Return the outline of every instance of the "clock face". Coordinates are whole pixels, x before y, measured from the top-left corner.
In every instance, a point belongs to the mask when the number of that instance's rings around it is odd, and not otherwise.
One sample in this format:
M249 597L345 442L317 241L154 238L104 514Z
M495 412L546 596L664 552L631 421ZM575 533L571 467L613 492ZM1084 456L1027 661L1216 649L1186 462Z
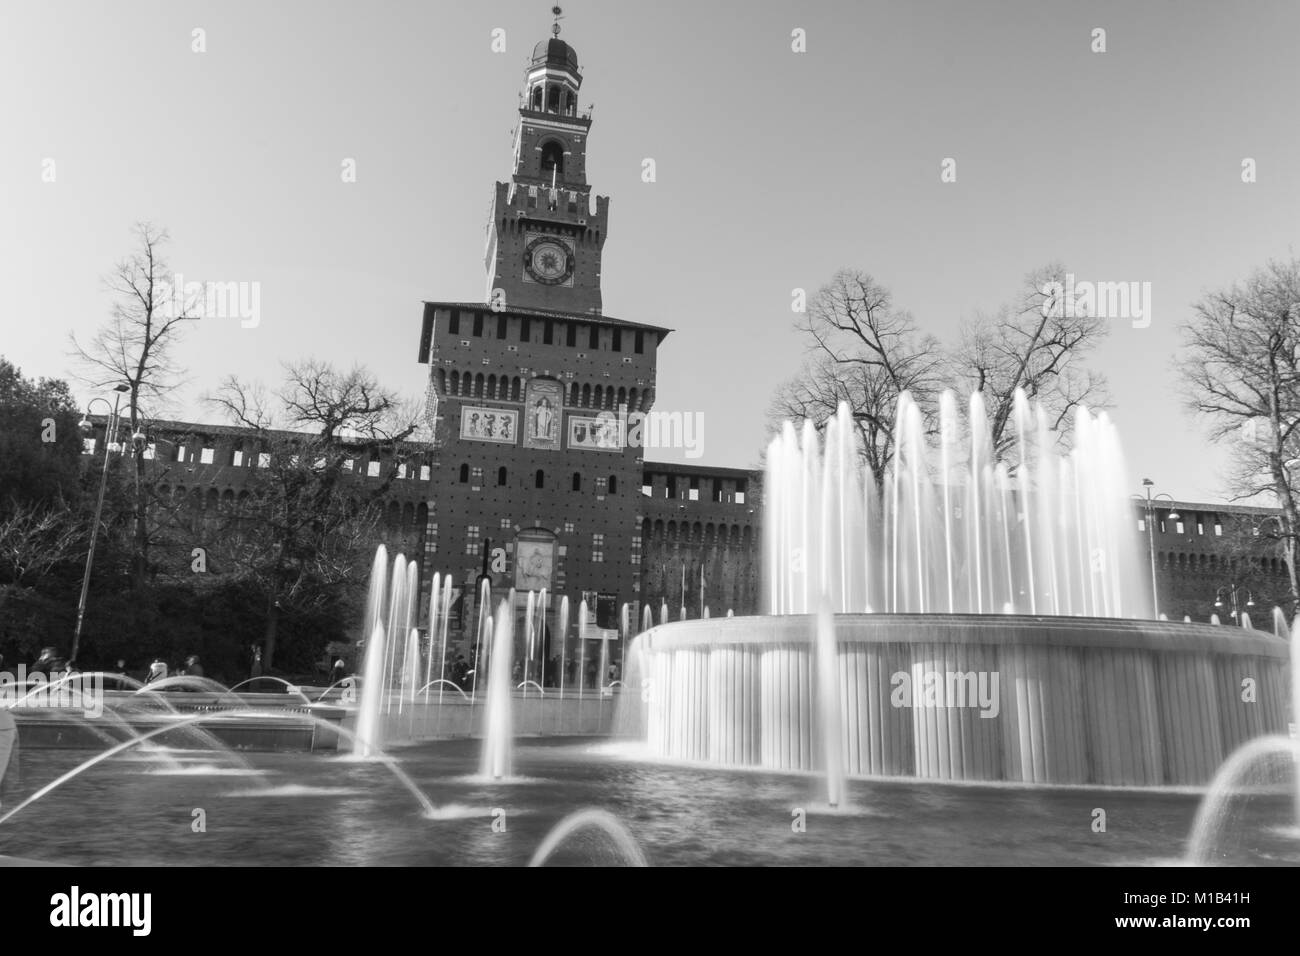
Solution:
M553 285L562 283L571 279L574 269L573 254L569 248L559 241L549 238L538 238L529 243L525 252L525 268L532 279L540 283Z

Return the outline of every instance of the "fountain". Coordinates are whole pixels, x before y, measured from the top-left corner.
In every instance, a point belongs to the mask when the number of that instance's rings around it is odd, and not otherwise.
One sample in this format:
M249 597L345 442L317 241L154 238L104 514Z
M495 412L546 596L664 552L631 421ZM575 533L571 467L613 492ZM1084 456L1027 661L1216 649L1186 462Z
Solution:
M1252 781L1275 783L1268 775L1271 761L1289 762L1292 822L1287 834L1292 839L1300 838L1300 740L1295 739L1299 724L1288 733L1270 733L1250 739L1230 755L1213 779L1198 810L1189 840L1188 857L1190 862L1201 864L1215 862L1221 837L1230 819L1232 800L1241 794ZM1300 723L1300 616L1291 629L1290 681L1292 721Z
M10 765L12 756L16 748L17 734L16 722L7 709L0 709L0 794L2 794L7 771Z
M829 604L824 601L818 613L815 651L817 664L817 695L820 706L818 731L822 741L824 766L827 783L827 801L832 809L839 808L844 798L845 786L840 729L840 715L841 707L839 690L838 657L834 623Z
M491 644L487 690L486 727L480 766L482 776L497 780L508 778L512 770L512 756L511 749L512 727L511 688L513 660L513 631L511 608L503 602L499 607L495 625L495 633Z
M540 867L577 833L588 829L598 831L606 837L614 852L615 857L627 866L644 867L648 865L640 846L625 825L609 812L598 808L589 808L569 814L554 827L539 846L529 863L528 867Z
M905 395L899 400L894 461L883 476L860 466L855 423L844 405L826 425L821 441L813 424L786 425L768 448L764 496L766 616L667 622L665 612L628 650L647 672L649 698L638 714L650 755L669 759L793 771L829 771L828 794L840 793L836 753L846 775L912 776L938 780L1149 786L1206 784L1225 755L1253 737L1285 728L1284 669L1288 650L1267 632L1152 619L1141 552L1133 533L1119 438L1105 414L1076 413L1073 452L1057 454L1044 414L1019 394L998 449L979 393L971 398L962 442L956 400L947 392L941 400L937 436L930 443L920 409ZM1248 700L1241 687L1248 678L1258 694Z

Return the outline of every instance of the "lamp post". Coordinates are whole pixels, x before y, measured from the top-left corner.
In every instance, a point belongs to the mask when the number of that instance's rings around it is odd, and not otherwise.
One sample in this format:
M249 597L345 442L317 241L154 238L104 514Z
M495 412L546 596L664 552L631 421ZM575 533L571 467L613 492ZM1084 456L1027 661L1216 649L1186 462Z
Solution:
M1154 618L1159 619L1156 555L1154 543L1154 506L1156 501L1162 498L1168 499L1172 507L1174 500L1171 495L1164 493L1153 495L1152 490L1154 483L1150 478L1144 478L1142 483L1146 492L1145 498L1139 494L1129 496L1145 503L1145 520L1148 536L1150 567ZM1177 511L1171 509L1169 516L1171 520L1179 520L1179 515Z
M1251 608L1255 606L1251 592L1243 586L1232 584L1232 585L1220 587L1216 592L1215 608L1224 608L1222 597L1223 591L1228 591L1230 595L1231 607L1231 617L1240 624L1238 593L1244 591L1247 599L1244 605L1245 608Z
M111 413L106 423L104 457L101 473L101 480L79 600L75 629L69 659L69 665L75 663L79 647L98 532L106 488L109 460L117 427L120 400L123 393L129 391L129 386L122 384L115 387L115 396ZM87 405L87 416L80 424L81 429L88 432L92 427L89 417L91 407L98 401L107 402L106 398L94 398Z

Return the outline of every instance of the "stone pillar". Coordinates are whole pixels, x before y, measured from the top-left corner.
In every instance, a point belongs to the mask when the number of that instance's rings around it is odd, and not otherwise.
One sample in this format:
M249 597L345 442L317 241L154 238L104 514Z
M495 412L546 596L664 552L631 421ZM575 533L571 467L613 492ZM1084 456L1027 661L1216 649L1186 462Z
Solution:
M1167 784L1192 785L1209 783L1224 758L1219 704L1214 669L1208 656L1202 653L1167 653L1159 654L1155 671L1160 709L1160 732L1164 750L1165 780Z
M757 653L746 646L723 646L711 648L708 658L708 760L712 763L737 766L751 766L759 763L759 670Z
M1072 649L1040 646L1006 645L1000 651L1002 705L998 720L1001 725L1005 779L1013 781L1059 784L1082 784L1088 781L1082 666L1079 653Z
M1083 652L1085 701L1091 762L1089 782L1106 785L1155 786L1163 783L1163 760L1152 655L1149 651L1118 648L1089 648Z
M761 702L760 739L762 767L779 770L813 770L812 734L813 712L810 652L806 646L778 645L762 649L760 662Z
M841 647L840 658L841 677L842 737L845 748L845 770L849 775L911 775L914 771L912 716L906 708L891 706L892 674L910 671L910 655L906 646L890 644L848 644Z
M991 690L993 675L997 673L996 648L962 644L918 644L914 646L911 670L912 723L916 752L916 775L922 777L947 780L1002 780L1001 749L997 717L982 717L977 694L982 679ZM932 681L937 689L930 701L926 685ZM974 675L974 693L969 693L972 685L963 679L963 675ZM999 714L1002 699L1001 678L998 674Z

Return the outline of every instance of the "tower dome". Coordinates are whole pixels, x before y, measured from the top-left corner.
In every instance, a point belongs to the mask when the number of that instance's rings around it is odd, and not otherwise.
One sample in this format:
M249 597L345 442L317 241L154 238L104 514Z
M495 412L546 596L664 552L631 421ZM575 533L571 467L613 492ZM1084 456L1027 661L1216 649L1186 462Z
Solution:
M544 66L559 67L576 73L578 69L578 61L576 53L572 46L556 37L538 42L533 50L532 63L533 67Z

